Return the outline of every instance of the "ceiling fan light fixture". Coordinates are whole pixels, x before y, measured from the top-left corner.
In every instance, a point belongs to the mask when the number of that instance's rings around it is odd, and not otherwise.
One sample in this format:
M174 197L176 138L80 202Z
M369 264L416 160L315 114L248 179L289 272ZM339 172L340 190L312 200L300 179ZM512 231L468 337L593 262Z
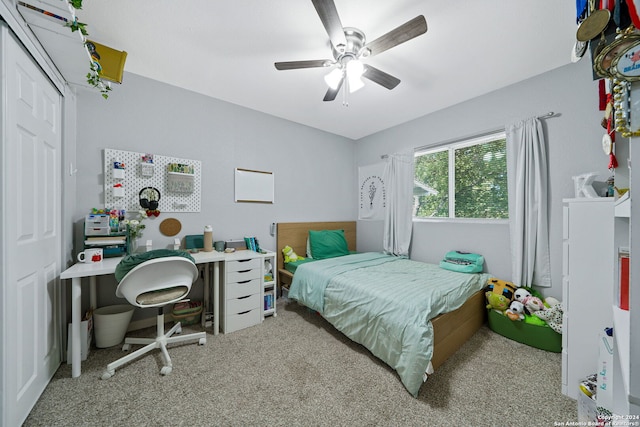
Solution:
M357 91L364 86L363 77L389 90L393 89L400 83L399 79L370 65L364 65L358 60L379 54L427 32L427 23L423 15L419 15L370 42L367 42L365 35L362 31L354 27L343 27L335 5L335 0L312 0L317 13L328 35L333 59L278 62L274 63L276 70L288 70L304 68L327 67L337 66L323 77L329 87L322 101L334 101L341 89L343 93L343 105L348 105L346 98L347 93Z
M346 71L347 75L350 79L355 78L359 79L363 75L364 71L364 66L362 62L356 59L354 59L347 62L346 67Z
M364 87L365 84L364 84L363 80L359 78L353 79L350 78L348 84L350 93L353 93L360 89Z
M342 68L334 68L333 70L324 77L325 81L330 88L334 89L334 90L338 88L343 77L343 72Z
M354 59L347 62L346 67L346 73L348 81L349 91L351 93L355 92L365 86L361 78L364 73L364 65L358 60Z

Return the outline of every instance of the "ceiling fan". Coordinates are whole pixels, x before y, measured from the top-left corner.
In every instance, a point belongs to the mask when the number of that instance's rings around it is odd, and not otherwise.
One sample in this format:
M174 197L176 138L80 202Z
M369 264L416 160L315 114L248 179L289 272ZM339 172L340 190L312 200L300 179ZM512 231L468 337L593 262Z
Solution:
M329 36L334 59L307 60L301 61L278 62L274 64L276 69L283 70L322 67L336 67L324 77L329 87L322 101L333 101L345 83L345 92L354 92L364 86L361 76L366 78L390 90L394 88L400 83L399 79L370 65L361 63L361 59L376 55L425 33L428 29L424 16L420 15L392 30L380 37L368 43L363 32L357 28L343 27L333 0L311 0Z

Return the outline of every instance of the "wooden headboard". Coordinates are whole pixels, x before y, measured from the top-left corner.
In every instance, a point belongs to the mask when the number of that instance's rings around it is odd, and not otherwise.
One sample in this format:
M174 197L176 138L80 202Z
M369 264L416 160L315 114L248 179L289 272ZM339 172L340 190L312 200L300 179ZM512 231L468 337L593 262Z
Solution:
M291 246L296 253L301 256L306 256L306 247L308 234L309 230L328 230L343 229L345 233L345 237L350 251L356 251L356 221L344 221L340 222L311 222L277 223L277 237L276 242L278 281L280 285L283 281L280 273L284 268L284 261L282 251L283 246Z

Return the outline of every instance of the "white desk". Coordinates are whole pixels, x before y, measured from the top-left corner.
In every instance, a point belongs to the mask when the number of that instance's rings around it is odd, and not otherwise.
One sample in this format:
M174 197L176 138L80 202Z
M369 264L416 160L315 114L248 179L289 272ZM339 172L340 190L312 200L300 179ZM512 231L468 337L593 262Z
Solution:
M72 323L71 333L72 351L71 357L72 371L72 377L79 377L81 372L81 280L84 276L90 279L90 304L91 308L97 308L96 285L96 276L114 274L117 265L123 257L114 258L106 258L100 263L76 263L60 274L60 279L71 279ZM219 262L225 260L225 253L213 252L202 252L191 254L197 264L214 264L214 288L213 292L214 322L213 332L217 335L219 331ZM209 268L205 268L204 287L204 300L207 304L209 300Z

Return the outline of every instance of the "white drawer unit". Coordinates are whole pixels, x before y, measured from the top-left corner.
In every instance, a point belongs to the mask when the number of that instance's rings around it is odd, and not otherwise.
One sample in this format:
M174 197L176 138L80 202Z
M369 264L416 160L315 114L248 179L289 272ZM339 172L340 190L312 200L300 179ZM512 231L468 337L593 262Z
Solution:
M221 328L224 333L229 333L261 323L263 318L262 309L263 291L262 268L262 255L254 252L242 251L229 256L225 261L222 273L223 277L220 301L220 320Z

